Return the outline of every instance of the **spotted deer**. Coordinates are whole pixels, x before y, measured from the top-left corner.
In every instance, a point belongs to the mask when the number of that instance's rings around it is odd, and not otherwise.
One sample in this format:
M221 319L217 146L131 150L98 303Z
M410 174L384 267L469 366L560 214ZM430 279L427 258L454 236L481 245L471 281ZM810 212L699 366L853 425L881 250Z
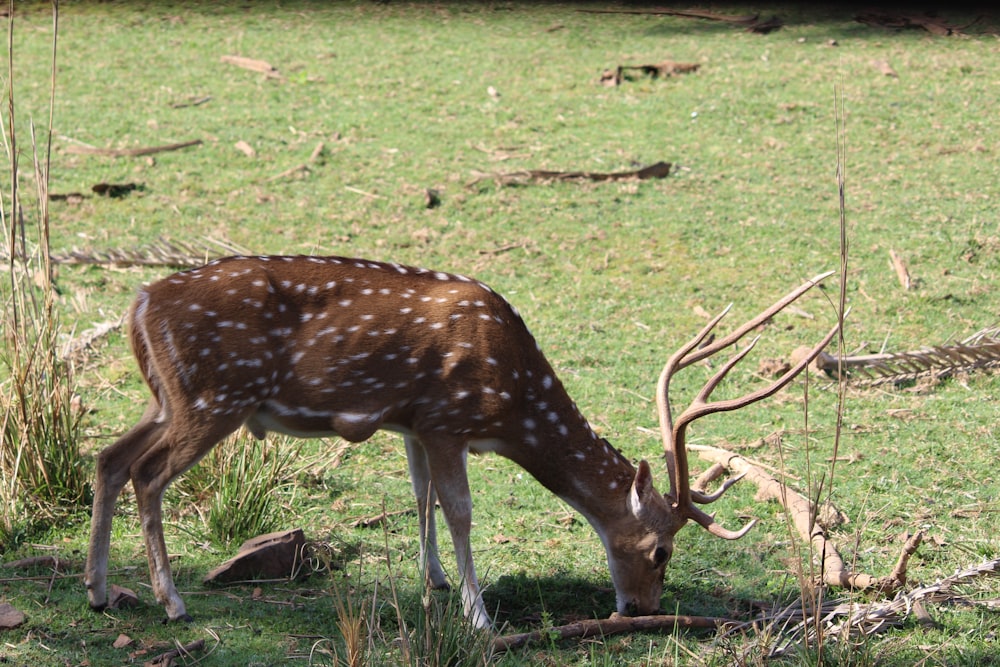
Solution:
M360 259L306 256L227 257L168 277L141 290L129 313L131 346L153 397L139 423L97 456L92 525L85 579L91 608L105 608L111 527L116 501L126 481L132 481L143 531L153 591L171 620L190 618L172 579L162 524L162 496L170 482L196 464L215 444L243 425L258 439L271 431L303 437L335 436L361 443L381 428L402 434L418 510L421 557L430 586L448 586L439 558L433 509L438 501L452 536L465 614L480 628L491 624L474 568L470 539L472 505L466 467L468 453L494 452L514 461L588 520L605 546L619 614L653 614L659 609L665 567L673 552L673 537L689 518L719 537L736 540L753 525L727 531L694 504L714 501L729 485L710 496L690 489L684 435L688 423L709 413L736 409L765 397L787 384L830 341L833 331L794 368L766 388L738 399L710 403L707 396L750 347L723 366L675 423L666 394L672 374L727 347L810 289L822 277L809 281L724 339L702 345L722 314L667 362L656 393L671 490L663 496L654 487L651 469L645 459L635 466L593 430L567 393L514 307L483 283L458 275Z

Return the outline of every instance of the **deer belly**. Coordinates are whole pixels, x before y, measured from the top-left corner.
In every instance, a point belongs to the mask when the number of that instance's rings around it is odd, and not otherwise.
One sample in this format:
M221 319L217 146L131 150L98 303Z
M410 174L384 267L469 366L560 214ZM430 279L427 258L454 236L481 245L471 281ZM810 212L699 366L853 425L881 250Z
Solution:
M297 437L320 437L339 436L351 442L360 442L366 440L382 427L386 411L364 412L318 410L304 406L287 406L274 401L265 401L260 407L246 422L247 427L255 437L262 438L267 431L271 431Z

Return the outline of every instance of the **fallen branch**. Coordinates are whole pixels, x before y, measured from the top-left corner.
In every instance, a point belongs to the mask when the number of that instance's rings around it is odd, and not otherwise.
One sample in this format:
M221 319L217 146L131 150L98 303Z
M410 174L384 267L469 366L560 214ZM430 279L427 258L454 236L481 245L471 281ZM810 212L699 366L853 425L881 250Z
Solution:
M777 657L788 654L803 645L815 646L821 637L832 640L857 641L858 636L871 636L903 624L911 612L923 623L933 623L926 611L925 604L956 604L994 609L994 600L979 600L953 590L956 585L968 585L976 578L1000 575L1000 559L994 559L967 568L927 586L917 588L905 593L899 591L893 599L862 604L843 600L825 600L817 607L810 603L805 609L801 599L776 613L730 629L728 633L754 633L760 638L743 642L741 650L747 655L764 647L767 657Z
M75 144L65 147L67 153L83 155L98 155L114 157L137 157L178 150L202 144L202 140L197 139L189 141L156 146L125 149L102 148Z
M908 29L922 29L934 35L941 36L961 36L965 30L979 20L978 18L963 26L948 25L942 18L926 14L922 15L902 13L892 14L876 11L867 11L854 16L855 21L871 26L897 30Z
M763 500L772 499L778 501L786 510L800 537L812 546L822 564L822 580L825 585L858 590L876 590L882 592L891 592L902 588L906 582L906 566L909 558L920 544L923 534L919 531L908 540L892 573L885 577L875 577L869 574L850 572L832 541L828 538L817 509L812 501L775 479L741 456L720 448L697 445L688 445L689 450L696 451L706 460L723 465L755 484L759 490L758 497Z
M739 15L730 15L720 14L704 10L690 9L691 10L658 8L650 10L576 10L585 13L604 13L646 15L662 15L718 21L742 26L749 32L764 34L780 29L785 24L777 15L769 19L761 19L759 14Z
M112 333L120 330L124 324L126 317L124 313L116 319L100 323L91 328L84 331L79 335L65 343L61 350L60 355L63 359L75 364L81 363L86 359L88 352L92 350L95 343Z
M672 165L662 161L637 170L617 172L562 171L542 170L525 170L514 172L497 174L474 172L475 178L466 185L473 185L483 180L494 180L502 185L512 184L545 183L560 181L588 180L598 182L654 179L661 179L668 176Z
M698 628L715 629L740 625L737 621L725 618L676 615L659 615L628 617L615 614L609 618L584 620L560 626L529 632L501 636L494 639L493 647L495 651L501 652L522 647L528 644L543 641L604 636L628 632L671 631L677 628Z

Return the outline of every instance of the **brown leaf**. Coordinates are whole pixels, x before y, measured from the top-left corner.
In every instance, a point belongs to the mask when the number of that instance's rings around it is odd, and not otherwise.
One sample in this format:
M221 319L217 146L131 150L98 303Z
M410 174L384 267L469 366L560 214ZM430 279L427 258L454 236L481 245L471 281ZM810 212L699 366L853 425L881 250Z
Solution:
M120 634L113 643L113 648L119 649L127 646L133 643L133 640L128 635Z
M904 290L909 291L912 287L912 283L909 272L906 265L900 256L894 250L890 249L889 252L891 265L894 270L901 285Z
M240 56L232 55L224 55L219 59L224 63L231 64L248 70L263 73L270 76L278 76L278 70L267 61Z
M234 147L248 157L256 157L256 151L250 144L243 140L238 140L234 145Z
M871 63L879 72L886 76L898 78L898 74L886 60L876 60Z
M109 593L108 608L113 609L121 609L134 607L139 605L139 600L135 592L129 589L112 584Z

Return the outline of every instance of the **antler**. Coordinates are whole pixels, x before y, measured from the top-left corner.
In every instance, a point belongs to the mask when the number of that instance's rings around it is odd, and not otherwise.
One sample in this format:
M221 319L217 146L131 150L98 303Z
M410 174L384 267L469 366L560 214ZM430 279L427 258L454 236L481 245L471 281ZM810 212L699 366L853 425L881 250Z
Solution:
M830 271L804 283L771 306L724 338L699 347L730 309L730 305L714 318L694 337L679 349L667 362L660 376L657 389L657 404L661 431L670 481L670 498L679 514L693 520L714 535L730 540L742 537L754 526L754 519L737 531L728 530L716 523L713 517L695 506L695 502L705 504L717 499L741 477L728 480L714 494L704 494L690 489L689 474L685 438L687 426L697 419L713 413L736 410L771 396L788 384L824 349L839 329L840 322L793 367L772 383L756 391L737 398L710 402L710 395L726 376L753 348L759 338L755 338L743 349L726 362L701 389L690 405L674 423L669 402L669 383L675 373L734 344L758 326L795 301L806 292L834 273Z

